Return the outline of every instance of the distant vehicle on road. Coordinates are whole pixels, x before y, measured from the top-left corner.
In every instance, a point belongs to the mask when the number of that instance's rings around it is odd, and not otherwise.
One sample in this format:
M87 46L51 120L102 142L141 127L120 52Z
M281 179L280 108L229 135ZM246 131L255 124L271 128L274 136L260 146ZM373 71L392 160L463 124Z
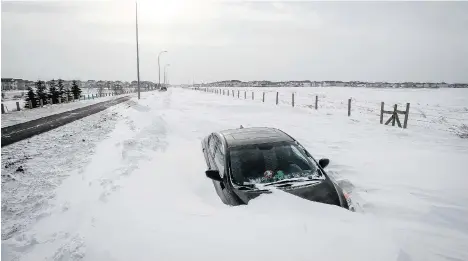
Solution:
M222 202L228 205L238 205L247 204L251 200L265 193L271 193L270 188L274 187L284 191L308 200L339 206L353 211L350 198L324 170L329 163L329 159L321 159L317 162L313 157L300 143L284 132L278 129L262 127L245 128L241 128L220 131L212 133L203 139L202 148L208 168L205 174L208 178L212 179L215 189Z
M159 91L167 91L167 87L163 86L161 87L160 87Z

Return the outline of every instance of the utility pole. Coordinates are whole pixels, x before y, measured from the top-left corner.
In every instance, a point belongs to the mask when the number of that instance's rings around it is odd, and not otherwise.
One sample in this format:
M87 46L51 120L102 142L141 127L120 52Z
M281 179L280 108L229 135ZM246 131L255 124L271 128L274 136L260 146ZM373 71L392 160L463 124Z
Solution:
M136 47L137 53L137 83L138 95L138 99L140 99L140 80L139 63L139 51L138 34L138 18L137 1L135 1L136 13Z

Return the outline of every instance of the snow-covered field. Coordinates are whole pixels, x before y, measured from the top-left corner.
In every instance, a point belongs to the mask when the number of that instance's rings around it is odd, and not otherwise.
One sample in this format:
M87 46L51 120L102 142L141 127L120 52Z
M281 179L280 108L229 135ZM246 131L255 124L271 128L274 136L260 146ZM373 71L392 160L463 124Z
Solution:
M141 100L133 100L30 139L2 148L2 260L286 260L468 260L468 176L466 172L468 153L468 141L449 132L413 125L405 130L383 125L354 113L350 119L341 109L315 110L274 105L274 97L270 104L171 87L167 93L145 92ZM352 195L361 208L361 212L353 213L337 207L311 202L280 192L261 196L247 206L229 207L222 204L204 172L206 167L200 145L201 139L212 131L241 126L277 126L295 137L318 158L326 157L332 160L327 169ZM452 94L439 95L440 102L452 108L462 95L454 90ZM380 98L364 91L359 99L371 101ZM21 164L25 172L15 171ZM405 97L417 100L417 94Z
M29 109L26 110L16 111L16 101L9 101L13 104L7 106L10 108L14 108L9 106L14 106L15 110L1 115L1 128L21 123L56 114L80 108L101 102L119 98L125 95L131 95L135 96L135 94L121 94L123 95L110 96L95 98L96 99L83 100L72 102L59 104L47 105L41 108ZM24 104L24 101L20 101L20 104Z
M347 115L348 99L352 98L352 118L379 123L381 102L385 102L385 110L392 111L395 103L400 111L405 111L406 103L410 103L410 114L408 124L409 129L413 127L443 131L468 137L468 89L450 89L446 88L436 89L390 89L368 88L330 87L286 88L261 88L257 87L235 88L226 88L222 87L215 89L234 90L234 97L237 98L237 90L241 99L245 97L244 91L248 100L252 100L252 92L254 92L254 100L261 102L265 91L265 103L276 104L276 92L279 92L279 104L291 106L293 92L295 96L295 106L301 108L314 108L316 96L318 96L318 109L329 114ZM384 115L384 122L388 119L390 115ZM400 114L400 120L402 124L404 116Z

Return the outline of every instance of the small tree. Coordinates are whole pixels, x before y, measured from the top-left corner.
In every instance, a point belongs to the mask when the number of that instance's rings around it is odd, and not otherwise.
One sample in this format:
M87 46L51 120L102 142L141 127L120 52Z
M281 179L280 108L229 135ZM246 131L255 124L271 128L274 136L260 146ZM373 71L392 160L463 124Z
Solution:
M54 103L58 103L59 93L58 89L57 88L57 83L54 79L50 81L49 80L48 86L49 84L49 98L52 98L52 102Z
M37 101L36 94L34 92L33 88L30 86L29 85L27 94L25 98L25 108L27 108L31 109L37 107ZM30 107L29 101L31 101L32 107Z
M58 96L61 97L62 100L65 99L65 95L66 95L65 91L64 82L62 79L58 79Z
M64 96L68 97L68 101L71 101L73 98L73 94L70 88L69 87L65 89L65 94Z
M71 90L75 99L79 99L80 96L82 91L81 90L76 80L73 80L72 83L72 88Z
M35 85L36 85L36 91L37 99L41 100L41 99L43 100L43 104L47 104L47 98L48 96L46 92L46 86L44 81L42 81L38 80Z

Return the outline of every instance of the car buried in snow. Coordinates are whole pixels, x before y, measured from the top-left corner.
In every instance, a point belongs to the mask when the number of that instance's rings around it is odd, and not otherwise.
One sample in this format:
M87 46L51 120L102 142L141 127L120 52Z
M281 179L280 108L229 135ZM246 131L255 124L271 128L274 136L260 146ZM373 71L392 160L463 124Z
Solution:
M260 127L244 128L242 126L238 129L230 129L212 133L204 138L202 142L202 148L208 169L204 174L212 180L215 189L222 202L228 205L243 205L262 194L271 193L271 188L276 188L311 201L335 205L354 211L349 197L336 182L323 170L329 163L329 159L322 159L318 161L296 140L284 132L275 128Z

